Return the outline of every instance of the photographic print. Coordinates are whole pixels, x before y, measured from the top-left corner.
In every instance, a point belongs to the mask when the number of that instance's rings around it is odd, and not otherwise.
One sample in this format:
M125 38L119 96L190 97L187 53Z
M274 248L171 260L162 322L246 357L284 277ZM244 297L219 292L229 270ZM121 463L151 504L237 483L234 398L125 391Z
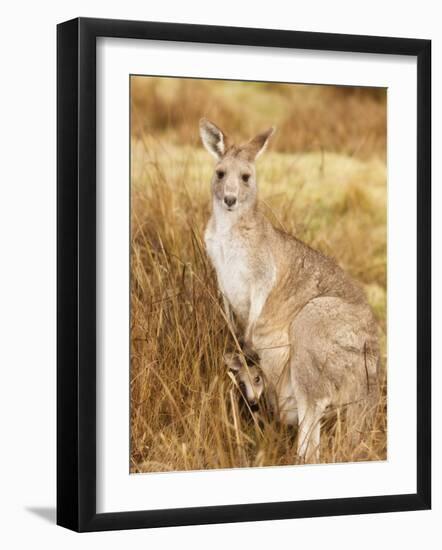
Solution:
M387 208L386 127L387 90L383 88L130 76L131 127L131 273L130 472L140 473L386 460L387 454L386 283L387 276L386 221Z
M152 22L77 18L57 25L57 524L79 532L424 510L431 508L431 48L430 40Z

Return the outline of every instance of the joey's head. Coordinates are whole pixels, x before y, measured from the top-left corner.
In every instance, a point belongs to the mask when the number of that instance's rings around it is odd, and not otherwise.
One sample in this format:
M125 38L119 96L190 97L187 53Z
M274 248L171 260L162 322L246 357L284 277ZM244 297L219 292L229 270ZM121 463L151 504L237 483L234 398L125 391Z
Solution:
M215 204L227 212L236 212L243 213L255 204L257 195L257 187L255 165L255 161L265 149L274 131L273 127L259 134L246 143L238 146L231 143L226 134L213 123L204 118L200 122L200 135L205 148L215 157L216 163L212 179L212 193Z
M229 370L234 376L242 396L248 403L252 411L258 410L258 403L262 396L264 391L264 381L263 374L261 370L249 356L242 356L236 353L229 353L224 356L224 360Z

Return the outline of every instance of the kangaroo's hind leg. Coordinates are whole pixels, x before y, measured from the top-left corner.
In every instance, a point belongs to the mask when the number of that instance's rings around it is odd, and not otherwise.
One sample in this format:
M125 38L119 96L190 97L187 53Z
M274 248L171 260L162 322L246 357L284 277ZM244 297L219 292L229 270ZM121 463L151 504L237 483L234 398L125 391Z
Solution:
M321 421L330 402L329 388L323 375L323 369L318 368L319 361L310 343L311 336L300 331L305 328L303 323L300 327L294 326L292 333L293 351L290 363L290 375L292 389L297 403L298 421L298 438L297 451L299 459L303 462L320 462L320 443Z
M296 396L298 405L299 425L298 436L297 453L302 462L307 463L315 463L319 462L320 456L320 437L321 421L326 409L328 405L328 400L323 399L317 400L309 400L303 391L298 391Z

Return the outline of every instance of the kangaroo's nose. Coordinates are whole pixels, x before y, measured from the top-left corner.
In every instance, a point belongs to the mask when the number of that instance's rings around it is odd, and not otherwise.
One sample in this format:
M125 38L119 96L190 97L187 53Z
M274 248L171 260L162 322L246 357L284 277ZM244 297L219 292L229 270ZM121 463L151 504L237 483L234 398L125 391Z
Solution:
M227 206L229 207L233 206L236 202L236 197L228 195L224 197L224 201Z

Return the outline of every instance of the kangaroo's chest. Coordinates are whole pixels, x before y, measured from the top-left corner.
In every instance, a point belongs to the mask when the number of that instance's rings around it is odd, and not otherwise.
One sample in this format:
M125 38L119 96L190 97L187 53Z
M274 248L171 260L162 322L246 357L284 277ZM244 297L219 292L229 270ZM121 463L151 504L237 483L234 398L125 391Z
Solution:
M246 320L250 311L251 289L253 282L253 271L250 260L250 251L242 238L231 233L215 233L207 231L205 237L206 249L217 274L218 283L221 291L228 300L237 315Z

